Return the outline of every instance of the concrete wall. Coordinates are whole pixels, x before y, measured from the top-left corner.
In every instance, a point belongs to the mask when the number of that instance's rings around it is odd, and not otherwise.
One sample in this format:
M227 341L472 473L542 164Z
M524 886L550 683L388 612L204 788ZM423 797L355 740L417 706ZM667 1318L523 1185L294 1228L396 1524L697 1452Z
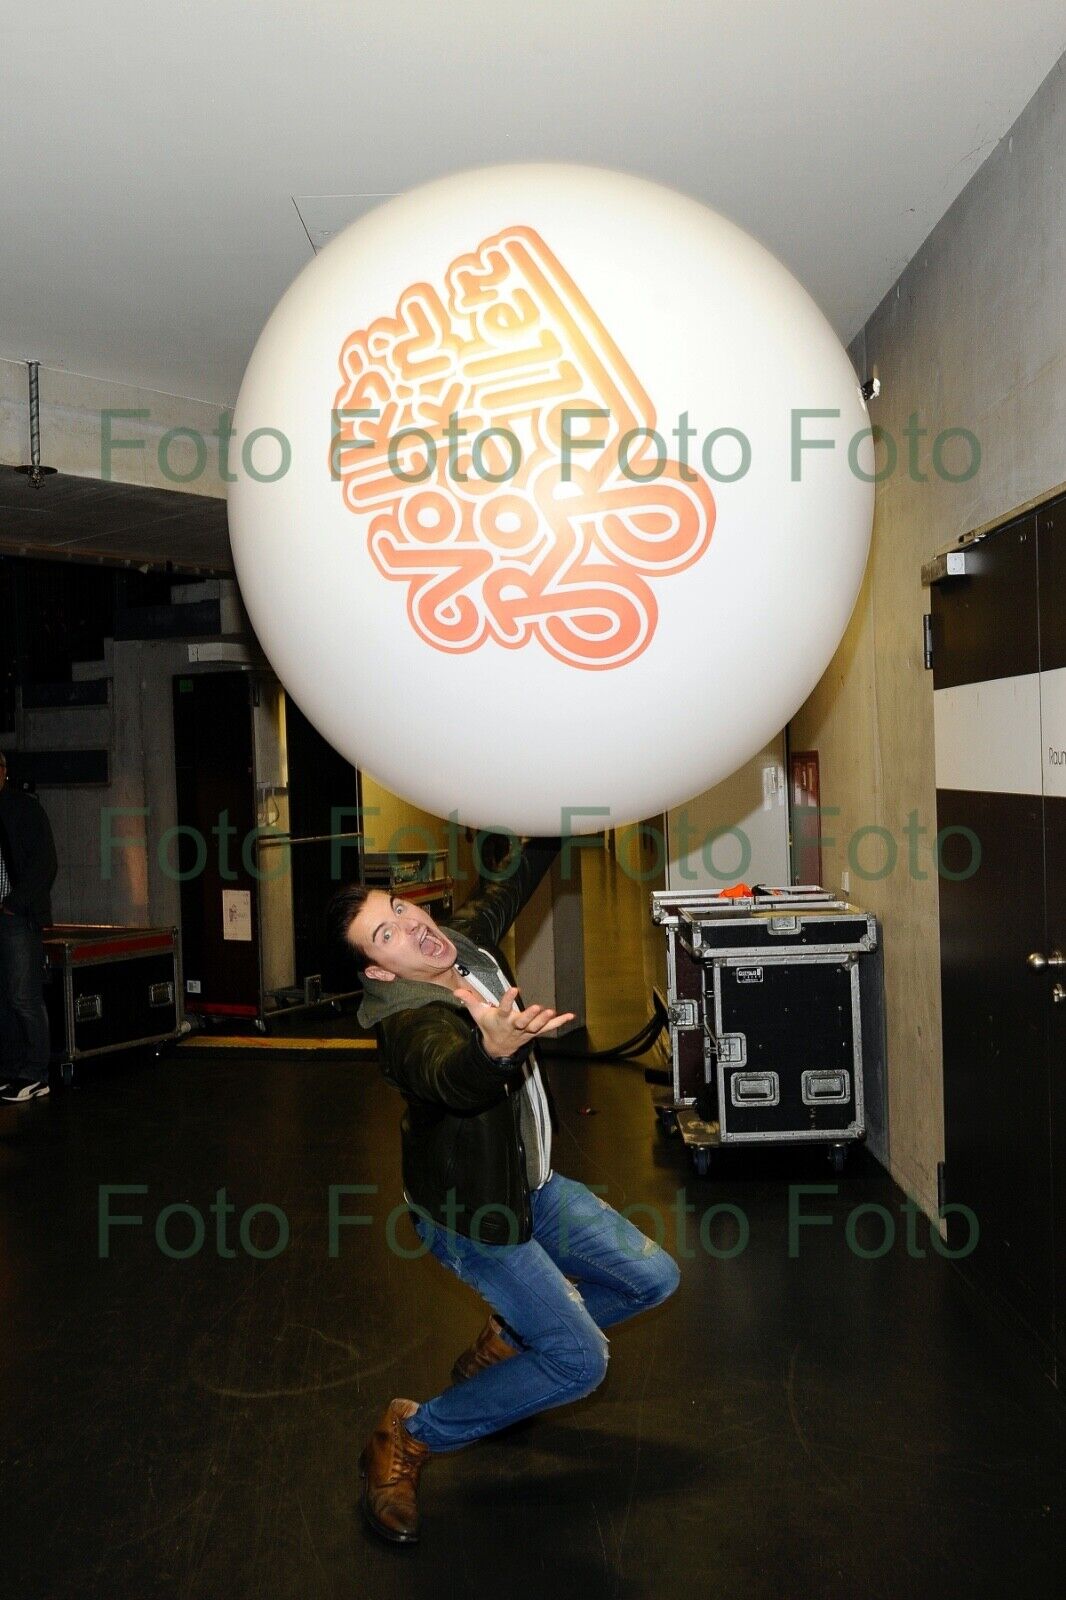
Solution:
M852 897L884 918L888 1015L891 1170L900 1184L930 1213L936 1207L936 1165L944 1152L937 884L929 848L936 829L931 675L922 668L922 618L929 600L920 583L920 564L966 531L1005 516L1066 481L1066 67L1064 58L919 251L851 348L857 372L879 375L883 388L870 413L900 444L900 463L877 489L873 551L866 580L846 637L818 687L790 725L793 747L820 751L822 804L841 808L823 827L837 841L824 851L826 882L836 886L849 871ZM938 430L969 428L981 442L979 471L965 481L949 483L930 466L930 445ZM859 828L887 828L899 843L899 861L885 877L865 878L855 869L882 870L884 843L870 835L849 860L849 841ZM917 444L924 484L910 475L904 428L912 411L931 433ZM965 453L956 445L944 450L943 465L950 473L965 470ZM909 821L927 832L911 845L903 832Z
M666 886L681 890L705 889L713 894L737 881L766 885L784 885L792 881L789 849L788 794L784 734L778 734L744 766L721 782L670 811L667 817L669 856L666 867Z
M42 367L39 373L42 463L69 474L224 498L227 489L220 475L220 407L207 402L106 382L70 372ZM25 363L0 358L0 462L15 465L29 460L29 419L27 369ZM169 430L180 427L192 430L202 436L207 459L198 473L199 453L194 439L177 437L161 449L161 442ZM105 429L109 426L113 441L141 439L144 448L105 448ZM122 410L148 412L147 417L104 420L104 412Z

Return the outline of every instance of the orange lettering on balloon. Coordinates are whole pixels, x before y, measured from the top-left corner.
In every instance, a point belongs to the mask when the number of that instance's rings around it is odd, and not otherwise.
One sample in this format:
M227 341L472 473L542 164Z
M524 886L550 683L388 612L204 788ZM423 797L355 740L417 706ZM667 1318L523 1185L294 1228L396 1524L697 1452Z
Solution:
M582 669L612 669L638 658L654 637L658 612L651 584L690 567L708 549L716 510L708 481L668 459L657 476L655 443L639 432L618 452L625 435L655 428L655 411L625 359L559 262L534 229L518 226L504 230L450 264L443 298L430 284L416 283L402 293L395 313L349 335L341 349L337 436L330 456L348 507L368 520L368 551L382 576L406 585L408 618L419 637L442 652L469 652L491 639L506 649L524 648L534 639L555 658ZM571 462L564 474L564 413L570 413ZM485 430L499 430L484 437L475 462L472 442ZM342 415L358 409L380 413L375 419Z

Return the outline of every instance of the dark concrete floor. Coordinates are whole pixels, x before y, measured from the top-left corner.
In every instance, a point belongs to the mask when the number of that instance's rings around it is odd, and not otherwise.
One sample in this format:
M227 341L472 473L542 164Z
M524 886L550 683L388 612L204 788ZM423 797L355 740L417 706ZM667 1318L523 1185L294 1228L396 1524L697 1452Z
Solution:
M1061 1404L944 1259L909 1257L904 1236L882 1260L860 1260L846 1245L843 1219L856 1203L878 1201L897 1213L902 1198L875 1165L861 1160L833 1194L805 1199L834 1223L803 1230L798 1257L788 1250L789 1183L834 1181L816 1152L736 1156L704 1183L689 1177L678 1146L657 1134L639 1071L561 1063L553 1071L562 1113L556 1164L605 1190L613 1204L658 1207L675 1249L678 1191L689 1205L682 1288L667 1306L614 1332L609 1377L590 1399L431 1465L424 1481L424 1542L398 1553L365 1537L355 1513L356 1457L366 1431L390 1396L429 1397L482 1319L478 1301L431 1260L402 1260L388 1245L385 1220L398 1200L398 1102L366 1059L246 1060L180 1052L162 1063L116 1065L87 1076L83 1087L19 1109L0 1107L0 1475L5 1515L0 1545L0 1593L24 1600L206 1600L506 1596L511 1600L703 1595L773 1600L1052 1595L1061 1547L1066 1432ZM282 1209L292 1237L272 1261L244 1254L220 1256L208 1208L223 1185L238 1213L260 1201ZM157 1213L177 1201L196 1206L209 1223L205 1246L187 1260L168 1259L152 1237ZM734 1259L714 1259L696 1230L707 1207L728 1201L745 1212L751 1237ZM98 1255L98 1194L101 1184L146 1184L146 1196L115 1198L115 1211L143 1213L145 1225L113 1230L110 1259ZM380 1186L345 1203L374 1221L343 1230L336 1258L328 1252L329 1185L348 1183ZM737 1239L735 1220L720 1213L704 1239L722 1251ZM190 1238L189 1218L173 1215L169 1240L178 1249ZM262 1216L249 1238L267 1247L275 1226ZM416 1241L403 1220L395 1237L405 1250Z
M0 1541L0 1596L29 1600L273 1600L504 1595L510 1600L607 1600L699 1594L773 1600L1052 1595L1061 1545L1066 1433L1062 1403L918 1226L923 1257L908 1254L901 1196L877 1165L861 1158L835 1192L793 1199L834 1222L801 1231L798 1256L789 1256L790 1185L834 1183L819 1152L739 1153L703 1183L690 1177L680 1147L658 1135L639 1069L557 1062L552 1072L562 1115L555 1164L638 1214L682 1260L683 1287L667 1306L614 1332L609 1378L591 1399L431 1465L424 1482L424 1543L397 1553L365 1537L355 1512L357 1451L384 1402L396 1394L429 1398L483 1318L479 1302L432 1261L401 1258L416 1242L401 1212L389 1245L388 1218L399 1200L397 1100L366 1055L242 1056L178 1050L161 1062L114 1061L85 1071L81 1088L20 1109L0 1107L0 1503L9 1509ZM647 1016L656 952L646 915L647 888L606 853L583 856L590 1043L599 1048L633 1034ZM844 1222L853 1206L874 1201L898 1218L898 1243L882 1259L862 1260L847 1245ZM196 1207L206 1222L204 1246L186 1260L168 1258L154 1239L159 1211L178 1202ZM239 1244L237 1221L256 1202L284 1212L290 1241L273 1260L254 1260ZM113 1212L143 1214L144 1226L114 1228L106 1260L97 1241L100 1186L136 1184L148 1194L113 1197ZM377 1185L343 1204L374 1219L340 1231L337 1255L329 1254L330 1185ZM352 1017L300 1018L296 1031L345 1034ZM223 1186L233 1207L220 1253L211 1206ZM698 1226L713 1205L740 1207L750 1236L732 1260L738 1223L724 1211ZM174 1213L165 1239L177 1251L191 1238L190 1216ZM248 1237L268 1249L277 1225L263 1215ZM868 1216L855 1237L876 1247L876 1219Z

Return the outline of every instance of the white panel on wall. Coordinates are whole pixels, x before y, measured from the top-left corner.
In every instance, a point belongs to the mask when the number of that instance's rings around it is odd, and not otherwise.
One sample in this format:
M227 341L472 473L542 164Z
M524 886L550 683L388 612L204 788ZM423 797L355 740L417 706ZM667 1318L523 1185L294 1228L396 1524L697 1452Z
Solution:
M667 814L667 887L718 891L741 879L749 884L786 885L791 882L785 744L783 732L731 777Z
M934 692L935 773L937 789L1037 795L1042 793L1040 719L1040 674L1026 674L943 688Z
M1040 677L1043 789L1046 796L1066 797L1066 667L1041 673Z

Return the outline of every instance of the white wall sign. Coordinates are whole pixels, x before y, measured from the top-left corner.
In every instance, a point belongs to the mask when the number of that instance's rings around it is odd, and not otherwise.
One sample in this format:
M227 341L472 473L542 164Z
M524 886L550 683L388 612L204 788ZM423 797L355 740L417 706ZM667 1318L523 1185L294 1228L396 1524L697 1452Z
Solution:
M252 938L251 895L249 890L227 890L222 890L223 934L224 940L250 942Z

